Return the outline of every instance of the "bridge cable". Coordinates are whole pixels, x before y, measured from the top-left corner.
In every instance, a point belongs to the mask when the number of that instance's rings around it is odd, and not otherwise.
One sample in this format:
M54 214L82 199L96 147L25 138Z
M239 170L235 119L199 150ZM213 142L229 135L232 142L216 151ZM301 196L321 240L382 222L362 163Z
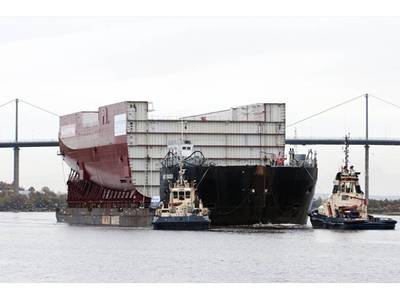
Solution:
M395 107L400 109L400 105L394 103L387 100L381 98L374 95L368 94L371 96L376 99L389 105L391 105Z
M326 109L324 109L324 110L309 116L305 118L290 124L286 126L286 128L289 127L293 126L297 124L307 120L324 113L334 109L343 105L347 104L360 98L366 96L363 94L345 101L333 106Z
M7 102L0 105L0 108L9 104L15 101L15 99L11 100Z
M43 111L49 114L53 115L57 117L60 117L60 115L58 114L43 108L28 102L24 100L20 100L20 102L22 102L31 106L35 108Z

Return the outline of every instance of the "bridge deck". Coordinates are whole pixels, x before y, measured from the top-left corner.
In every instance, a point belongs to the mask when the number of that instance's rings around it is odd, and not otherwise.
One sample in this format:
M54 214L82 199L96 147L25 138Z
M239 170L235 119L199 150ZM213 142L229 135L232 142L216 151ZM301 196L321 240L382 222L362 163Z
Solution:
M287 138L285 142L288 145L343 145L345 141L344 142L344 138ZM42 141L10 141L0 142L0 148L12 148L19 147L17 148L30 147L58 147L60 143L56 140L44 140ZM368 145L391 146L400 146L400 139L387 139L377 138L368 140ZM353 138L349 140L349 145L366 145L367 141L362 138Z

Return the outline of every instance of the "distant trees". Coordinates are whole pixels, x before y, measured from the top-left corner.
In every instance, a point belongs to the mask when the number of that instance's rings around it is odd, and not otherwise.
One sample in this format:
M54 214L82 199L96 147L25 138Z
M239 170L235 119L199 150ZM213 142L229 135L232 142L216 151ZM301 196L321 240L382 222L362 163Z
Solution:
M399 214L400 212L400 200L387 200L389 199L381 200L374 200L370 199L369 202L368 207L368 211L372 213L394 214Z
M398 200L387 200L389 199L382 200L378 200L370 199L369 201L368 208L368 212L372 213L391 214L400 214L400 199ZM320 197L316 198L318 199L313 199L313 201L311 205L311 209L315 209L319 207L322 203L323 199Z
M313 210L318 208L322 203L322 199L323 198L319 197L316 199L314 198L311 204L311 209Z
M58 194L52 191L47 187L43 187L40 191L36 191L32 186L27 190L22 189L18 195L14 194L13 192L8 189L8 185L0 182L0 211L50 211L54 210L58 207L62 207L66 206L66 194Z

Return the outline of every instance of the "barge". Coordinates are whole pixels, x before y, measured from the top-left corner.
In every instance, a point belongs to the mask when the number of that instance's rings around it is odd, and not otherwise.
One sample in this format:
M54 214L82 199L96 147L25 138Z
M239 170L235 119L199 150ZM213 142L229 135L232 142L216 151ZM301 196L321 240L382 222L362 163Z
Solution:
M126 101L100 107L97 111L83 111L60 117L60 128L59 132L60 154L71 170L67 184L68 188L67 206L56 213L57 220L73 224L107 225L114 226L151 226L155 211L151 206L151 201L157 197L167 202L167 192L170 181L177 180L179 175L179 164L165 162L169 156L183 156L187 179L198 183L197 191L205 206L210 208L211 225L245 225L257 223L280 223L306 224L307 212L314 193L318 170L315 155L296 155L291 148L287 160L285 156L285 103L260 103L242 106L220 111L176 119L169 119L153 117L149 103L142 101Z

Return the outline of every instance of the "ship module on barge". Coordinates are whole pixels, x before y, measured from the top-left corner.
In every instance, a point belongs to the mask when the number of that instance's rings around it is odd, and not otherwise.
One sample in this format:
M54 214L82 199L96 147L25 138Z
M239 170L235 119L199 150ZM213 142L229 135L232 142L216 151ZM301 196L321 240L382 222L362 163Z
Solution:
M285 103L259 103L221 111L175 119L152 118L148 102L128 101L100 107L98 111L80 112L60 117L60 154L71 169L68 181L67 207L59 209L56 214L58 221L76 224L123 226L151 226L155 210L152 206L152 198L167 202L170 182L179 179L179 162L183 161L186 179L197 182L197 191L204 204L210 211L211 225L251 225L257 223L273 223L306 224L308 211L314 192L317 178L317 164L315 154L298 155L291 149L285 158Z

